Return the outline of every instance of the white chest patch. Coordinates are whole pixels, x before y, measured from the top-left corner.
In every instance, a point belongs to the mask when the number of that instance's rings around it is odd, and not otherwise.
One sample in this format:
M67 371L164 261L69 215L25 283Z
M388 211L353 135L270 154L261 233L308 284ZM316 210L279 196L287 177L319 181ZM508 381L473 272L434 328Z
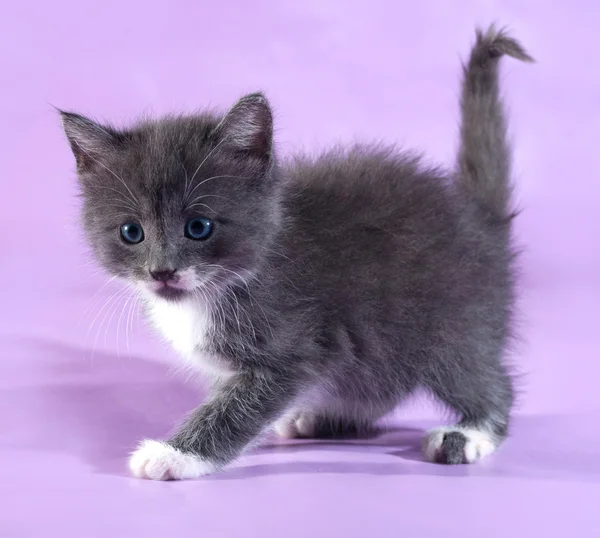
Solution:
M192 366L200 369L206 374L219 377L226 376L232 373L225 360L209 351L209 341L212 329L212 323L211 314L204 304L194 300L172 303L159 299L151 298L148 304L151 323L182 357Z

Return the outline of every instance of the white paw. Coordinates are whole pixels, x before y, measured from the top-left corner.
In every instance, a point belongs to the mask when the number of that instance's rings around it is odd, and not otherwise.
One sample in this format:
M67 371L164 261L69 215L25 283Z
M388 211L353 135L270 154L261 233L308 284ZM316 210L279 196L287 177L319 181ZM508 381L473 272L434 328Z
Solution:
M446 456L452 456L444 454L443 443L446 434L457 432L465 436L466 441L462 450L462 462L467 463L472 463L485 457L494 452L497 447L493 437L486 431L455 426L437 428L429 432L424 443L424 452L426 459L432 462L446 461Z
M281 437L289 439L296 438L309 438L314 436L316 429L316 419L311 413L295 413L293 414L288 414L280 418L274 425L274 431Z
M184 453L164 442L145 439L131 455L129 461L129 467L134 477L156 480L168 480L193 479L214 472L217 467L194 455Z

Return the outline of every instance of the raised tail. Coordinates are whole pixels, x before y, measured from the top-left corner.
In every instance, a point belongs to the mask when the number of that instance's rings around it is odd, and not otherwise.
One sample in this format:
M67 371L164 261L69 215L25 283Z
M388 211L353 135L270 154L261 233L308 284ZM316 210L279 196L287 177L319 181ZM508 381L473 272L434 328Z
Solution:
M526 62L534 61L517 41L491 26L485 33L478 29L475 44L472 49L468 63L464 67L461 102L461 119L458 180L460 187L482 207L496 217L503 219L510 217L511 171L511 158L510 149L507 139L507 128L504 109L500 96L498 66L500 57L507 55Z

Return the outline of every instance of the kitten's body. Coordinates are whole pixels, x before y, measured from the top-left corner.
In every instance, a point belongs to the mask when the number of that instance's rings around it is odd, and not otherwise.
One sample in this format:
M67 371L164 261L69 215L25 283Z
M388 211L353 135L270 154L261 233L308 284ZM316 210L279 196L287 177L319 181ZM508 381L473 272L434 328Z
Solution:
M505 436L514 392L503 358L509 340L514 281L510 240L509 160L502 109L498 98L497 59L504 53L529 60L517 43L492 30L479 38L465 73L460 158L456 174L425 168L417 158L388 149L367 146L331 152L319 158L279 163L272 156L270 112L262 95L245 98L224 118L185 118L145 124L123 134L105 128L102 134L80 116L65 115L65 126L78 161L86 202L86 228L100 259L111 271L138 282L152 322L186 359L214 381L210 400L195 411L167 444L147 440L132 457L131 468L135 475L151 478L186 478L212 471L232 461L248 445L272 427L286 436L334 435L365 430L417 388L425 388L461 417L459 426L433 431L425 442L427 458L450 463L471 462L493 451ZM97 176L108 171L125 204L146 229L146 244L122 246L105 236L117 220L99 209L98 198L112 196L98 187ZM197 210L219 223L211 242L193 245L179 238L183 210L192 192ZM148 283L147 272L166 265L180 269L172 283L191 292L174 301L158 297ZM100 171L94 147L108 144Z
M507 339L507 320L512 299L511 253L506 239L511 220L484 223L487 216L439 173L424 168L416 158L373 147L357 147L350 151L329 153L313 161L293 162L283 172L287 180L282 196L284 223L263 258L263 266L245 286L235 288L220 300L217 312L201 296L182 304L151 300L151 319L172 345L202 371L217 378L247 367L254 368L264 353L268 368L278 359L282 369L305 368L323 381L317 388L311 383L298 396L299 408L367 427L392 408L417 387L427 387L442 399L444 391L450 391L454 400L470 387L452 386L456 366L487 377L476 384L492 399L497 398L502 417L510 406L510 385L496 359ZM288 364L290 349L297 357L310 357L306 364ZM447 364L451 372L447 380L439 364ZM261 339L256 347L255 332Z

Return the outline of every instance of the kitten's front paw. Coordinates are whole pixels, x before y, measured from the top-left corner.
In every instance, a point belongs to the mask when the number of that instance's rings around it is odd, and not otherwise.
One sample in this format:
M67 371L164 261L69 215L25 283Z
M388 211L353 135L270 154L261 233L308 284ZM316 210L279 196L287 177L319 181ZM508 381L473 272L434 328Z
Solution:
M193 479L216 471L216 467L208 462L195 455L182 452L165 442L150 440L144 440L131 455L129 461L129 467L134 477L156 480L168 480Z
M424 443L424 452L427 459L432 462L450 464L472 463L479 460L495 451L497 444L494 438L486 431L458 426L436 428L428 433Z

